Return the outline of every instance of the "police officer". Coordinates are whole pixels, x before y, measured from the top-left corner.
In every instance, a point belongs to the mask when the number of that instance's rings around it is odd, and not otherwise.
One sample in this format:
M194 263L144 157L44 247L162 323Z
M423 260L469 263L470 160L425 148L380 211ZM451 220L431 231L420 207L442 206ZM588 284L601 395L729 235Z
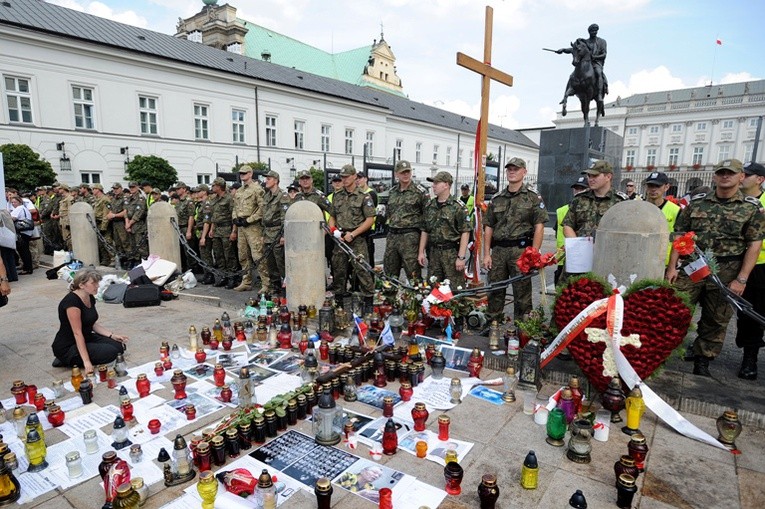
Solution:
M263 200L264 192L259 182L253 179L253 168L248 165L242 165L238 170L242 186L234 195L233 220L237 228L238 240L238 259L244 273L241 283L233 289L237 291L248 291L252 289L252 267L253 261L258 260L262 257L263 237L262 219L263 215Z
M451 187L453 180L451 174L445 171L440 171L434 177L426 179L433 183L433 190L435 197L428 202L424 211L423 229L420 235L418 261L421 266L426 266L426 249L427 253L428 277L434 276L441 281L448 278L453 289L465 285L464 274L467 247L470 229L465 208L462 203L451 195Z
M228 273L237 272L237 261L232 243L237 241L237 231L232 221L233 213L233 200L226 190L227 184L223 178L219 177L212 182L212 190L215 196L211 201L211 211L210 218L211 230L208 235L212 242L212 250L216 268ZM237 277L228 275L215 283L216 288L226 286L230 290L238 285Z
M285 213L291 202L289 197L279 186L280 176L278 172L272 170L265 174L265 193L263 199L263 251L266 257L259 267L262 289L270 290L274 295L279 295L282 291L282 282L285 276L284 245L283 229Z
M92 185L94 203L93 208L96 224L101 234L111 246L112 242L112 237L109 226L110 226L108 217L109 207L111 201L105 193L102 184L94 184ZM112 263L112 259L111 255L103 242L99 242L99 256L101 265L108 266Z
M175 192L178 197L178 201L175 207L177 218L177 222L179 230L194 251L197 249L194 233L194 224L195 206L188 192L188 186L183 182L179 182L174 186ZM184 272L193 266L195 262L187 256L185 249L181 249L181 253L182 269Z
M524 185L523 180L527 172L526 163L522 158L514 157L505 165L507 182L507 187L491 199L485 219L484 265L489 271L489 283L496 282L520 274L516 263L526 248L530 246L540 250L544 234L544 224L549 219L542 199L537 192ZM531 280L513 284L514 308L514 319L520 319L533 309ZM488 299L488 311L491 318L503 321L506 289L491 292Z
M129 234L130 246L127 263L131 268L139 264L141 260L148 258L148 244L146 218L147 212L147 204L139 189L138 182L129 182L129 194L125 207L125 230Z
M356 170L350 163L342 166L341 175L343 187L333 193L332 208L329 221L330 229L339 240L346 243L356 255L369 263L369 255L367 246L366 237L375 219L375 207L371 197L358 188L356 181ZM349 264L349 258L339 246L335 246L332 258L332 265L334 276L332 289L338 302L348 293L347 285ZM364 298L364 304L366 308L371 308L373 302L374 278L371 274L356 264L354 268L360 283L360 290Z
M727 159L715 166L714 181L716 185L714 193L695 195L678 216L675 225L677 232L695 232L697 245L702 251L709 250L715 255L718 264L717 277L736 295L743 294L762 247L762 241L765 236L765 217L761 210L761 203L754 197L744 196L739 187L744 178L742 162L735 159ZM677 266L680 256L673 248L665 278L678 289L688 293L692 304L700 304L701 314L697 327L697 337L693 345L694 374L709 377L709 363L721 352L728 323L733 313L719 288L708 277L694 284L685 270L678 271Z
M651 172L645 182L646 186L646 201L657 206L665 217L668 225L668 230L670 233L674 232L676 219L680 211L680 207L666 199L665 195L670 186L669 177L663 172ZM671 251L671 247L669 245L665 261L665 265L669 264L669 259Z
M743 360L737 377L748 380L757 380L757 360L759 349L765 346L763 339L763 326L746 315L739 310L737 320L736 346L743 349ZM754 311L765 316L765 240L761 248L755 265L750 274L742 297L752 304ZM761 212L765 207L765 194L762 187L765 180L765 166L754 162L750 162L743 165L744 176L741 191L747 196L754 198L759 201Z
M565 238L563 231L563 220L568 212L569 208L569 204L566 204L556 209L556 249L561 250L564 248ZM574 197L588 189L588 185L587 178L581 175L571 186ZM562 275L564 266L564 260L562 259L558 263L554 277L554 282L557 286L560 276Z
M399 277L402 266L408 278L420 278L422 270L417 260L419 242L425 208L428 202L428 196L412 182L412 168L410 162L405 160L401 160L396 163L395 170L399 182L391 188L387 208L387 222L389 229L384 256L384 270L387 275Z
M128 198L123 191L123 187L120 182L115 182L112 186L112 198L107 206L108 210L106 217L111 226L112 237L115 249L119 253L128 253L130 250L130 240L129 235L125 228L125 220L127 212L125 208ZM119 260L115 260L115 267L119 265Z

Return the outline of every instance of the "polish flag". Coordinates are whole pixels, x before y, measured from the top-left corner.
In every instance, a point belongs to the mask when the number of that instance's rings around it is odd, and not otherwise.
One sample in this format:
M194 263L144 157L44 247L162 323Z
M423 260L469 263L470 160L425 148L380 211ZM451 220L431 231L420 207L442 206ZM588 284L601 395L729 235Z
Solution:
M698 259L684 267L684 270L691 280L692 282L697 283L701 281L712 273L707 263L702 259Z
M717 40L716 38L716 44L718 45L722 45L722 40L718 38Z
M356 327L358 331L358 335L360 347L365 345L365 337L368 330L368 326L367 325L362 318L358 316L354 312L354 319Z

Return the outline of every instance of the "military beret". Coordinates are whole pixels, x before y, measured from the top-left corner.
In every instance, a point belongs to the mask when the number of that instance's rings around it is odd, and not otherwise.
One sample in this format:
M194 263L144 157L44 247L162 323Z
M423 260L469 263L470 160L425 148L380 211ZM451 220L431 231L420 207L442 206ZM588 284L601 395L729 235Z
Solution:
M340 176L352 176L357 174L356 170L354 166L350 164L347 164L342 167L340 174Z
M451 184L453 181L452 175L448 172L444 171L440 171L433 177L427 177L426 180L430 182L445 182Z
M400 173L408 171L412 171L411 163L409 161L405 160L401 160L396 163L395 170L396 173Z
M520 168L527 168L525 160L519 157L513 157L506 163L505 168L507 168L511 166L514 166Z

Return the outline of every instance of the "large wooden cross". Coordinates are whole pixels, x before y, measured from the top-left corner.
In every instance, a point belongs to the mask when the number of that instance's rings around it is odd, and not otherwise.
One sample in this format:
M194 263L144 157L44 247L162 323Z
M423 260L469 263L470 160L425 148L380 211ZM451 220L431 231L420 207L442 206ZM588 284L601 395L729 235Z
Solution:
M460 52L457 53L457 64L480 74L482 79L481 98L481 110L479 134L479 152L475 155L476 161L479 165L477 186L475 192L475 201L477 224L476 239L474 255L475 260L474 283L478 278L482 250L481 246L482 232L482 225L480 207L484 200L486 160L488 125L488 118L490 95L490 83L492 79L508 86L513 86L513 77L491 66L492 29L493 25L493 10L492 6L486 6L483 62L479 61Z

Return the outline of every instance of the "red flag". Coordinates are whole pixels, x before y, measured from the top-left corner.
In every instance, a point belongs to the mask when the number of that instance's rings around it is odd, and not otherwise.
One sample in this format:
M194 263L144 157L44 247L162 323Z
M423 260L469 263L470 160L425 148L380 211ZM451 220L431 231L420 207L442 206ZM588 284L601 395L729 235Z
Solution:
M722 40L718 38L717 40L716 38L716 44L718 45L722 45Z

